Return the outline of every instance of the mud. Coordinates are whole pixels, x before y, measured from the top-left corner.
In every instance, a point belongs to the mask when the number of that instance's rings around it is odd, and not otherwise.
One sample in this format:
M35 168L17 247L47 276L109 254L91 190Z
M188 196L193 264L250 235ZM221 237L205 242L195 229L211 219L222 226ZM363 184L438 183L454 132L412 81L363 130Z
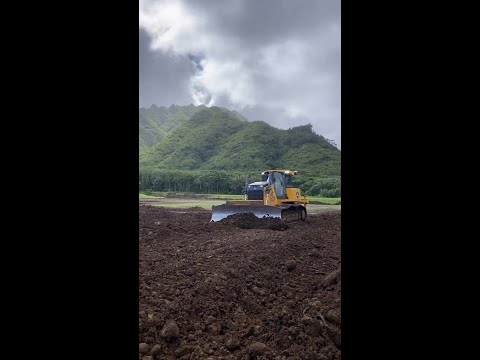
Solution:
M244 229L264 229L277 230L282 231L288 229L288 224L283 222L278 218L259 218L250 212L246 214L238 214L230 215L220 221L221 223L226 224L232 225Z
M263 220L246 216L228 218L220 222L210 223L211 212L200 208L184 209L170 209L148 206L139 206L140 284L139 343L139 359L341 359L341 304L340 211L308 216L306 223L291 223L280 232L278 221L257 222Z

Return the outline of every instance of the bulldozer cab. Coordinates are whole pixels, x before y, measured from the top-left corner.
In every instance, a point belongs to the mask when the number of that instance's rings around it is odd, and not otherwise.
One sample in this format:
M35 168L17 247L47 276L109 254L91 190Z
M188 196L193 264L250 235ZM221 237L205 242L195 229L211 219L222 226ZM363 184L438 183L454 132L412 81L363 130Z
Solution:
M270 185L268 186L273 186L275 191L276 197L280 199L284 199L287 198L286 192L286 188L290 183L290 176L288 176L283 172L275 171L271 171L273 172L265 173L261 176L263 180L264 176L269 179Z
M277 198L282 199L286 198L286 183L285 179L286 175L282 173L278 172L273 172L274 185L276 196Z

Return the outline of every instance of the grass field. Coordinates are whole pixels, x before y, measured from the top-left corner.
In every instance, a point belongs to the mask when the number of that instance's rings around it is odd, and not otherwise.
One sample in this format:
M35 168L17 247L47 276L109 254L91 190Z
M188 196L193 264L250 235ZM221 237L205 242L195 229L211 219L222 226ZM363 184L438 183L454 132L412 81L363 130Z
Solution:
M168 207L179 208L183 208L200 207L206 209L211 210L213 205L220 205L226 202L222 200L194 199L180 199L170 198L168 199L159 199L156 201L147 203L156 206Z
M315 196L308 196L308 199L311 201L315 201L324 203L331 204L333 205L338 203L341 202L341 198L331 198Z
M245 198L244 195L226 194L204 194L210 198L215 199L221 199L238 200L242 200Z
M147 195L143 193L139 193L139 199L143 199L158 198L158 196L148 195Z

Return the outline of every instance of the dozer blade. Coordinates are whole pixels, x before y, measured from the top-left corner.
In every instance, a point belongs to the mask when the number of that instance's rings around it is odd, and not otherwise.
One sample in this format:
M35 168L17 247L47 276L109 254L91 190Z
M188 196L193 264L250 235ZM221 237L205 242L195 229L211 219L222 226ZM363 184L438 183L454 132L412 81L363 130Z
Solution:
M250 213L254 214L257 218L282 218L282 209L278 207L263 205L242 205L222 204L224 205L212 206L212 217L211 222L219 221L231 215L238 214L243 214Z

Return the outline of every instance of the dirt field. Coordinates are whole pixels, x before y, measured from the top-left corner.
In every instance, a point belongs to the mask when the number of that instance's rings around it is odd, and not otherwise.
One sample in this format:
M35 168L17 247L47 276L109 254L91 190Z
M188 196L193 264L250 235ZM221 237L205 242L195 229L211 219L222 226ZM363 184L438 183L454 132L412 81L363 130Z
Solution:
M213 205L218 205L225 204L225 200L204 199L200 198L175 198L169 197L167 198L159 198L139 199L139 203L145 205L168 207L181 208L200 207L209 210L211 209ZM314 214L325 213L331 211L336 211L341 210L341 205L330 205L312 204L308 204L308 210L309 214Z
M139 205L140 275L139 358L146 360L163 359L341 359L341 328L340 227L340 210L309 216L306 223L290 224L286 227L273 221L260 223L247 217L234 218L224 222L210 223L211 211L200 208L178 209Z

